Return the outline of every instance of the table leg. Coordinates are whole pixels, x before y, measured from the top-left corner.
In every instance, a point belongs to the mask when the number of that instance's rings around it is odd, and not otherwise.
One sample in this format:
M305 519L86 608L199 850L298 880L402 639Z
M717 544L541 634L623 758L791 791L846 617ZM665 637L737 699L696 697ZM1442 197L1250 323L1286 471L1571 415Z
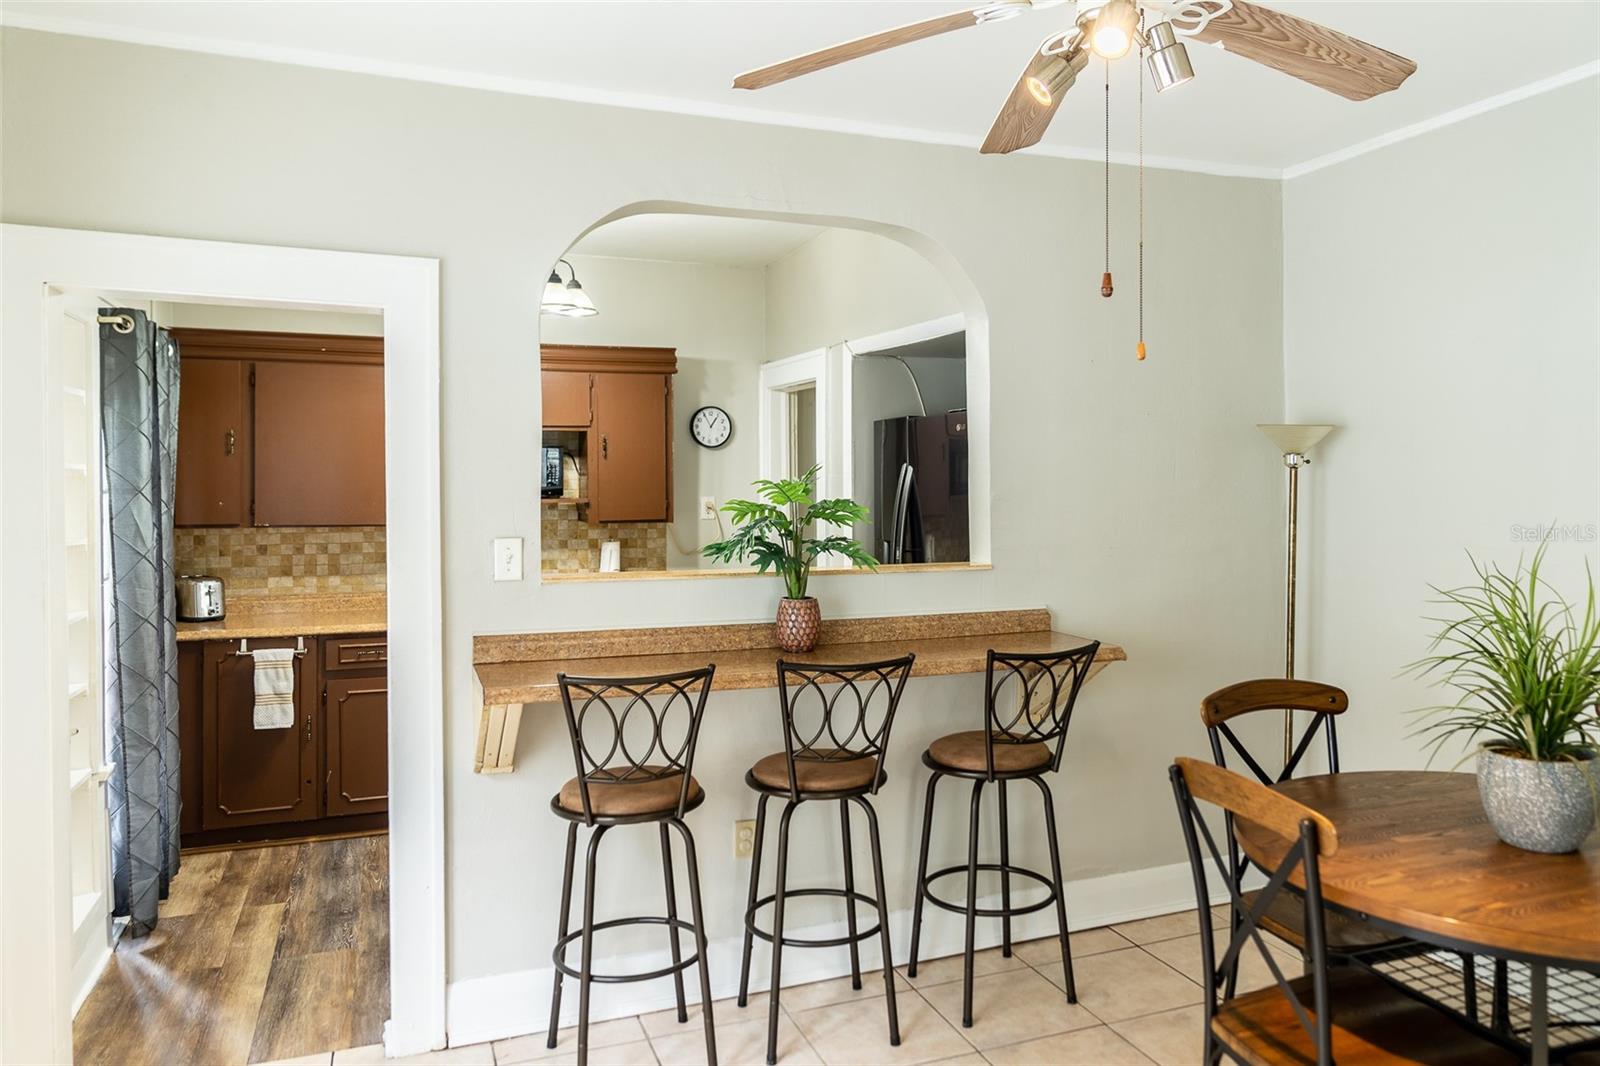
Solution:
M1530 1060L1531 1066L1548 1066L1549 1058L1547 982L1547 969L1544 964L1535 963L1530 965Z

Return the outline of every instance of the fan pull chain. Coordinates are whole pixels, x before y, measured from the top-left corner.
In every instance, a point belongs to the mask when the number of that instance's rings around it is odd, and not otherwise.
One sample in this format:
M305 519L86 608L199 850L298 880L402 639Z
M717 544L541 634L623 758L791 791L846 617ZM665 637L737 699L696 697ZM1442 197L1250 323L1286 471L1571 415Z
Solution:
M1144 337L1144 247L1145 225L1144 118L1144 78L1139 76L1137 117L1138 217L1138 275L1137 279L1138 337L1136 348L1136 360L1145 361L1147 352ZM1142 72L1144 64L1144 47L1140 48L1140 67Z
M1113 282L1110 264L1110 94L1110 63L1108 59L1104 62L1105 76L1105 154L1104 158L1105 254L1104 270L1100 292L1103 297L1108 298L1113 295Z

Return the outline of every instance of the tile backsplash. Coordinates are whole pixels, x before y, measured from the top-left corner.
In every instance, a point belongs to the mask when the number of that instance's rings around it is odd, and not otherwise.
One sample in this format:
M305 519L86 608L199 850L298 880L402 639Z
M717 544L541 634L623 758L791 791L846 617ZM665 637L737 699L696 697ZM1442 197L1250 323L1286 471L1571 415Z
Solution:
M383 592L386 584L386 542L384 526L357 527L254 527L221 529L181 528L174 530L175 567L179 573L205 573L222 577L229 593L311 593L341 591Z
M623 570L666 570L667 523L621 523L592 525L580 517L577 506L568 504L542 506L541 539L541 571L565 573L598 571L601 542L617 539L621 545L621 566Z

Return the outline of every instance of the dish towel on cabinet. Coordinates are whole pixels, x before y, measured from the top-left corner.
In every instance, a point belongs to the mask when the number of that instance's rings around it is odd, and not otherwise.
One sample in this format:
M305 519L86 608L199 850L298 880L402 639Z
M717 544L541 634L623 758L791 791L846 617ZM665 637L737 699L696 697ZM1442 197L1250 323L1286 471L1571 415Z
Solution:
M294 696L294 648L260 650L253 652L255 700L253 718L254 728L258 730L287 729L293 726L295 717Z

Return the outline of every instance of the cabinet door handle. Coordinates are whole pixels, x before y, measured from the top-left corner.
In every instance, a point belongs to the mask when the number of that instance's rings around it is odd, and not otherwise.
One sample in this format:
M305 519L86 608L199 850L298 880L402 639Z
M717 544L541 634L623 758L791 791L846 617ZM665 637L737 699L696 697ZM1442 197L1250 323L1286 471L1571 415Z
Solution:
M235 455L236 441L236 433L232 428L225 432L224 438L225 450L225 455L230 456Z
M602 458L603 460L608 458L608 437L603 435L601 441L602 447Z
M313 734L313 718L312 714L308 712L305 721L305 740L307 743L311 742Z

